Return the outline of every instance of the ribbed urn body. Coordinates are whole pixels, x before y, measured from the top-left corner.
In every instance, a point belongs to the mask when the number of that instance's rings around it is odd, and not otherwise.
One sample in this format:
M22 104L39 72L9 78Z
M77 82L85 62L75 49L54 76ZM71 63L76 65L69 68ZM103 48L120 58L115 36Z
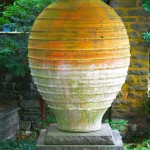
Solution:
M65 131L76 132L87 132L99 130L101 127L101 120L103 115L116 97L122 86L125 81L129 64L130 56L130 49L129 42L126 30L119 16L115 13L113 9L108 6L100 0L57 0L55 2L46 8L44 10L37 18L33 26L29 40L29 64L34 81L41 95L55 115L60 129Z

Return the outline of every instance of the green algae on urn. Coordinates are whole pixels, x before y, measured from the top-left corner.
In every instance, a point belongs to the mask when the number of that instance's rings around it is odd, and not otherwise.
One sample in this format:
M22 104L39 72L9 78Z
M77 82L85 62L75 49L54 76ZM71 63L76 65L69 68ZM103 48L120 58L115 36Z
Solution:
M130 60L130 47L127 33L123 23L118 15L106 4L99 0L79 0L59 1L61 0L55 2L43 10L34 23L29 40L29 62L32 75L39 91L48 104L48 105L53 111L57 120L59 128L65 131L76 132L88 132L98 130L101 128L101 120L103 115L117 95L120 90L122 85L125 81Z

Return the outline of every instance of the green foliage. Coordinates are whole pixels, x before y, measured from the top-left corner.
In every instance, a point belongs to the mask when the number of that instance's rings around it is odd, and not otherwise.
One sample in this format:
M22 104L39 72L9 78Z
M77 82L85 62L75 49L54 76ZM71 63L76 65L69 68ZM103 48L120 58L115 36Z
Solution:
M49 123L56 123L57 122L55 117L48 117L50 116L46 117L46 119L45 120L41 120L41 119L37 122L40 124L41 128L49 128L47 127L51 124Z
M28 134L27 131L20 130L18 134L17 133L17 137L16 140L10 140L10 139L3 142L0 142L0 150L35 150L35 147L37 142L36 142L39 135L37 132L33 131L28 131Z
M112 120L111 122L107 119L106 118L105 123L107 123L111 126L113 130L120 130L118 131L123 132L125 130L128 123L128 121L126 120Z
M18 145L19 148L23 150L35 150L35 147L36 143L37 142L33 141L22 139L23 140L19 140Z
M150 12L150 0L142 0L142 5L145 10L149 12ZM145 40L150 44L150 31L143 33L142 35Z
M29 140L25 139L21 139L19 140L7 140L3 142L0 142L0 150L13 150L17 149L22 150L35 150L36 142L36 141Z
M144 100L143 104L143 108L146 113L150 113L150 92L149 90L149 95L147 99L145 100Z
M2 28L4 24L7 24L11 22L9 20L4 18L5 17L0 17L0 28Z
M35 141L38 137L39 135L40 134L35 131L28 131L20 130L18 134L17 135L17 140L26 139L26 140Z
M4 37L0 39L0 46L1 44L0 51L0 69L1 67L0 73L9 73L16 76L20 75L23 76L28 72L29 72L29 69L27 59L27 38L22 38L25 36L21 35L16 38L16 39L12 37ZM21 41L24 39L24 42Z
M142 0L142 5L143 7L146 11L150 12L150 0Z
M148 140L143 140L143 142L141 144L137 143L125 144L125 150L150 150L150 139L146 139Z
M150 45L150 32L145 32L147 33L143 33L143 37Z
M30 31L30 30L32 26L34 21L41 11L48 5L55 1L56 0L15 0L14 4L5 7L3 13L2 11L3 17L4 19L8 20L12 23L14 23L18 31Z
M15 30L16 27L18 31L30 31L30 30L35 19L42 10L48 5L55 1L56 0L29 0L31 1L23 0L15 0L14 4L12 5L6 6L3 12L2 11L3 17L0 17L0 29L4 26L11 27L12 30ZM28 37L22 37L26 35L20 35L16 38L12 37L8 37L0 38L0 69L1 67L0 73L9 73L16 76L20 75L23 76L30 71L29 70L27 59L27 41Z

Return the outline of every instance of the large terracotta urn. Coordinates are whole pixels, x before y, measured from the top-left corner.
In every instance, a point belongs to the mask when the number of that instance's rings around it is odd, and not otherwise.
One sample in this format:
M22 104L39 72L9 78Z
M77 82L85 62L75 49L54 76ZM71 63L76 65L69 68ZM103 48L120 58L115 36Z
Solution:
M33 26L29 40L29 64L34 81L41 95L55 115L57 120L59 129L72 132L87 132L99 130L101 127L101 120L103 115L116 97L122 86L125 81L129 64L130 56L130 49L128 37L125 27L121 19L114 11L114 10L100 0L58 0L44 9L42 13L37 18Z

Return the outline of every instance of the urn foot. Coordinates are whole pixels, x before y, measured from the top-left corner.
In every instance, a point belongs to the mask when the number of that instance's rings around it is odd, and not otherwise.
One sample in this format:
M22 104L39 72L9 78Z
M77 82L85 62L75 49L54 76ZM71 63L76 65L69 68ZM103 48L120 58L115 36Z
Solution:
M104 108L106 109L97 109L91 110L93 109L87 110L73 110L65 109L61 110L57 109L53 109L54 114L55 114L58 125L58 128L63 131L70 132L89 132L96 131L101 129L101 124L102 118L104 114L108 108Z

